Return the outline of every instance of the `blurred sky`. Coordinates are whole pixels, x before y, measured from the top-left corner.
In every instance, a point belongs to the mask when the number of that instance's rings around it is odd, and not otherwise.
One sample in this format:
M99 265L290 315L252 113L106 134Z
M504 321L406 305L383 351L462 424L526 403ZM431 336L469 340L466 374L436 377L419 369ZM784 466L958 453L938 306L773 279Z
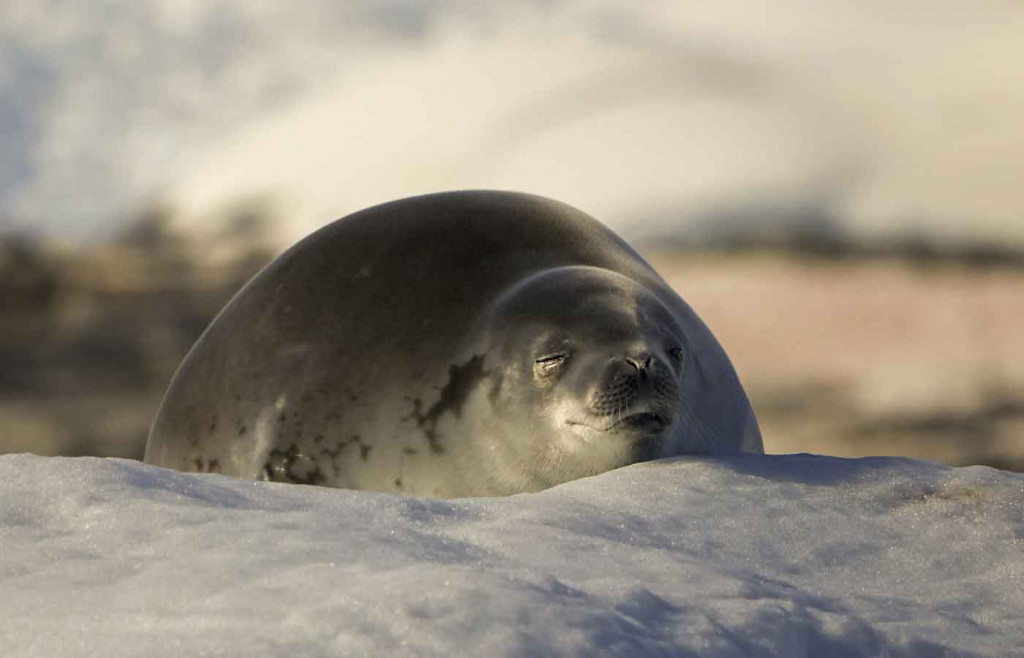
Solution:
M268 199L281 219L280 240L288 241L353 210L402 196L445 189L491 187L530 191L570 202L629 234L669 230L703 221L780 222L808 214L833 219L860 237L920 232L935 239L984 239L1024 245L1024 10L1021 0L777 1L722 0L716 3L607 1L502 3L476 0L314 1L309 2L185 0L59 2L0 0L0 229L29 228L69 243L103 237L151 203L167 202L178 211L177 222L199 231L210 230L221 212L254 195Z

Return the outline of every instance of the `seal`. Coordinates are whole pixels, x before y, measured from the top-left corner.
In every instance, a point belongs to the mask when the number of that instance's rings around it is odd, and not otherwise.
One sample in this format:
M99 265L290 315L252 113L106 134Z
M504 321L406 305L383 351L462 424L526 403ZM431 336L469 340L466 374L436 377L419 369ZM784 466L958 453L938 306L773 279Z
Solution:
M698 316L626 242L596 220L570 206L537 196L500 191L461 191L408 198L363 210L318 229L277 258L245 285L211 323L176 371L151 429L144 461L184 471L215 472L238 477L448 498L531 492L636 462L678 455L763 452L761 436L749 401L725 352Z

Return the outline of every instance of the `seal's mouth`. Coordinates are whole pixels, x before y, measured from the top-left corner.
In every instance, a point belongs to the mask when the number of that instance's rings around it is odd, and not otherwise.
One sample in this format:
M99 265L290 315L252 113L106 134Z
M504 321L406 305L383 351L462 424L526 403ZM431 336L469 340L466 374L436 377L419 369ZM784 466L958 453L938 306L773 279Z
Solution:
M641 412L623 418L609 427L609 431L620 429L637 430L650 433L662 432L668 424L659 414L652 412Z
M607 425L601 426L595 426L584 422L568 421L567 425L577 425L602 432L621 433L634 433L648 435L660 433L670 424L663 416L655 412L645 411L624 416Z

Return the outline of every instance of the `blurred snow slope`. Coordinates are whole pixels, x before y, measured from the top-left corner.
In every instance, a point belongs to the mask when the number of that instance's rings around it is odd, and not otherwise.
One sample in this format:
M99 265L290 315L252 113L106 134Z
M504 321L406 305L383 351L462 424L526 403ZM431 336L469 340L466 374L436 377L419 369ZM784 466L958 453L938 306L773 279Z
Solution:
M0 652L5 656L485 655L862 656L1024 656L1024 476L978 467L954 469L901 459L846 460L805 455L678 460L637 465L535 494L496 499L440 501L175 473L130 461L0 456Z
M942 239L1009 240L1024 246L1024 122L1024 39L1024 7L1010 0L905 0L893 3L724 2L697 7L671 2L484 3L459 1L253 3L108 0L88 3L0 3L0 226L32 226L69 241L109 234L111 224L161 196L179 208L194 231L243 197L267 194L277 202L282 244L329 220L374 203L425 191L473 187L515 188L559 198L635 234L697 216L744 213L757 220L812 208L868 236L920 232Z

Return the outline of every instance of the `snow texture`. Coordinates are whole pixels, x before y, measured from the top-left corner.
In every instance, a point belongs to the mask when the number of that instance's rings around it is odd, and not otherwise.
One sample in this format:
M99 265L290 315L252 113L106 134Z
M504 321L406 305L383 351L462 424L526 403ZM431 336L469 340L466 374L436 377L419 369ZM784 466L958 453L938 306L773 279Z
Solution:
M678 459L637 465L536 493L502 498L443 501L178 473L127 460L0 456L0 656L313 656L357 655L593 656L1024 656L1024 476L982 467L954 468L896 458L844 459L802 455Z

